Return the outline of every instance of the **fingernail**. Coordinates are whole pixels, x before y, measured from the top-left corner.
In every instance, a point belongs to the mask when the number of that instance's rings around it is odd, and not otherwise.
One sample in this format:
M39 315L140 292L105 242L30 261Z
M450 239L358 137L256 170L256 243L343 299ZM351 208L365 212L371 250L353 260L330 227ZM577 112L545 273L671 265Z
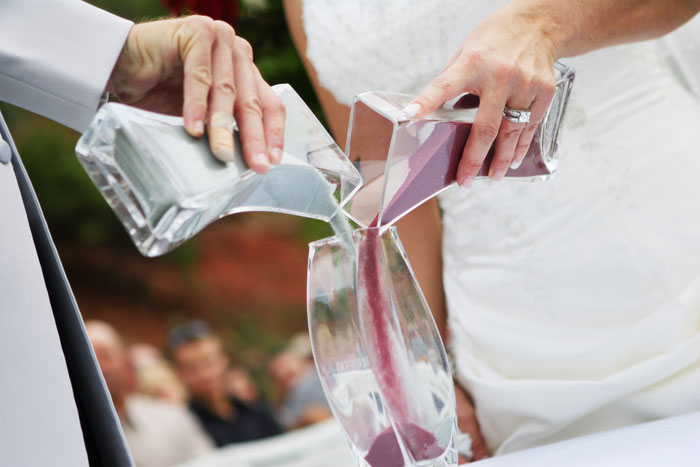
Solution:
M406 118L411 119L416 116L421 109L421 106L417 103L412 103L408 105L401 111L405 114Z
M204 122L201 120L199 120L195 122L193 126L193 131L198 134L200 134L204 132Z
M260 153L256 154L252 157L252 161L258 166L266 171L269 169L269 160L266 154L264 153Z
M272 148L270 152L271 160L276 165L280 163L282 159L282 152L280 148Z
M502 172L495 172L488 175L491 180L497 181L501 181L504 177L505 174Z
M471 188L473 181L473 177L469 176L463 176L459 182L458 182L460 186L466 189L467 189Z
M511 169L515 170L519 168L522 163L522 160L514 160L510 165L510 169Z
M222 162L232 162L235 158L234 152L231 148L225 147L221 147L213 151L215 156Z

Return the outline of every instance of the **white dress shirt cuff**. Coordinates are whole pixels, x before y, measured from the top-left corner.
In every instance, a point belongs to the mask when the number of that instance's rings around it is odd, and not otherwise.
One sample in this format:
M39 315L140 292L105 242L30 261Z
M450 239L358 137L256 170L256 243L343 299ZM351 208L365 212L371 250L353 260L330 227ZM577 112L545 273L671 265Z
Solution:
M3 13L6 20L0 19L0 40L9 42L10 46L0 47L0 99L50 118L78 131L84 131L95 113L108 80L133 23L78 0L23 0L9 2Z

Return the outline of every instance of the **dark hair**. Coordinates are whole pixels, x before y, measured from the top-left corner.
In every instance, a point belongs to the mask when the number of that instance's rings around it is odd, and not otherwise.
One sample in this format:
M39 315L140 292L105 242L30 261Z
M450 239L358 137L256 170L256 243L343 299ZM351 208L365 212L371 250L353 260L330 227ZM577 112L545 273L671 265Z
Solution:
M193 320L174 327L169 333L168 340L168 350L171 356L180 348L184 345L190 342L203 339L209 337L214 337L215 334L210 324L203 320Z

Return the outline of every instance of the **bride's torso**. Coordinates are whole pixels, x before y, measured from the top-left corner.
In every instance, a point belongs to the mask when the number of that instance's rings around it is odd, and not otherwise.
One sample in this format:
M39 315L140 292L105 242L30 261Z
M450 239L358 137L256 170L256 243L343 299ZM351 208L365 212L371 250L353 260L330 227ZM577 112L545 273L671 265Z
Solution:
M657 40L608 48L567 61L576 69L576 78L560 143L560 171L551 181L531 184L477 182L469 196L463 197L454 190L443 195L446 269L453 277L468 271L476 275L452 284L492 313L500 304L506 314L515 309L529 308L528 317L551 318L554 313L576 326L583 318L578 309L587 310L585 320L622 323L639 319L639 305L654 306L685 283L687 274L679 276L677 260L693 269L696 263L676 247L677 255L659 251L651 240L654 230L642 241L639 234L648 228L647 223L665 224L654 241L674 242L670 233L687 219L691 229L698 227L693 215L700 217L700 205L695 201L700 152L692 143L692 135L699 128L698 101L679 84ZM489 1L438 0L421 2L357 0L333 2L305 0L303 14L307 40L307 54L323 86L330 90L339 102L349 104L355 94L377 89L418 94L439 72L473 27L506 2L501 0ZM493 280L506 282L511 293L493 298L487 268L506 269L514 269L510 284L502 276ZM601 317L590 314L591 287L577 287L575 283L591 283L604 303L599 306ZM569 284L553 291L553 285L566 278ZM582 276L562 276L563 271L579 271ZM618 250L606 259L604 246ZM548 269L544 257L559 264ZM606 264L606 274L593 274ZM618 310L611 319L608 308ZM570 265L556 258L570 258ZM687 236L677 240L684 245Z
M442 68L472 28L507 1L501 0L485 1L434 0L428 1L345 0L329 2L322 0L303 0L303 19L307 40L307 56L313 64L322 85L332 92L340 103L350 105L354 96L362 92L382 90L417 94Z
M603 49L568 61L577 73L560 143L561 162L558 174L547 183L477 182L467 197L449 189L440 199L443 208L445 287L460 371L474 395L492 448L506 443L509 450L582 433L608 422L583 423L597 408L629 396L674 374L700 358L700 240L700 151L693 140L700 126L699 100L686 91L672 71L660 40ZM307 39L307 54L321 82L341 103L350 104L355 94L376 89L417 94L436 76L473 27L506 2L443 0L423 2L357 0L340 2L305 0L303 14ZM673 408L659 401L652 402L648 417L669 415L686 407L681 396ZM567 394L577 398L571 407L554 406L550 399L566 400ZM615 424L631 423L637 419L619 410ZM626 410L636 414L640 409L629 403ZM522 420L539 420L535 429ZM630 376L633 367L643 376Z

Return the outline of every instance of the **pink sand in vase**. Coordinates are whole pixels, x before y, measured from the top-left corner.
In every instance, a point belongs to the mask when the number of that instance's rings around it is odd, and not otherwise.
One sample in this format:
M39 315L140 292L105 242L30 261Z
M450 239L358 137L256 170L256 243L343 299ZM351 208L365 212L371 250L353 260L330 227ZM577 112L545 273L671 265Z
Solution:
M365 458L366 461L373 467L404 467L403 456L395 434L392 429L387 429L380 434L373 442ZM413 424L408 424L401 428L402 436L410 446L416 448L411 451L417 459L431 459L440 456L444 450L439 446L434 436L428 432Z
M392 345L397 338L392 335L390 319L391 307L380 261L381 245L379 229L368 229L365 236L360 242L358 254L358 270L360 282L365 288L364 312L369 318L368 332L373 344L379 369L376 373L377 381L385 396L393 402L393 406L400 409L401 413L395 413L393 417L403 420L408 416L409 404L409 399L402 384L400 356L393 352Z
M365 299L363 303L370 325L367 330L372 341L378 365L378 370L375 375L385 401L392 411L392 416L407 449L415 460L426 460L436 458L444 452L445 448L439 446L436 438L430 433L409 421L417 419L411 412L413 407L409 393L411 386L403 375L408 373L394 345L397 338L391 331L391 308L381 262L382 248L379 229L369 229L359 245L358 262L358 271L360 275L360 283L365 287ZM381 433L373 442L365 458L372 467L381 467L404 466L403 457L394 430L390 428Z
M399 188L385 206L381 214L380 225L388 225L445 188L455 183L458 166L473 123L463 122L423 122L419 121L407 125L434 125L434 129L426 140L408 159L409 174ZM524 178L548 175L552 173L544 162L540 148L539 139L542 127L538 127L534 140L520 167L508 170L505 177L514 178ZM454 109L466 109L478 107L479 101L478 96L466 95L454 105ZM477 176L482 178L487 177L494 150L493 146L487 155ZM376 219L372 226L377 225Z

